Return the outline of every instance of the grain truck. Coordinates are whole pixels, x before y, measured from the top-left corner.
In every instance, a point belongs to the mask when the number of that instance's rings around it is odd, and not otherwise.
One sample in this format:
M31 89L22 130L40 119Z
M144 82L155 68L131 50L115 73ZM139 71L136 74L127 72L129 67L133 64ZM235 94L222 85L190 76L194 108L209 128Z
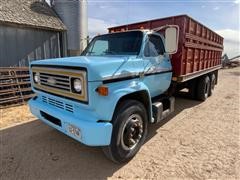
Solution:
M35 61L30 66L32 87L36 95L29 103L31 111L38 118L50 126L88 146L100 146L107 157L114 162L123 163L132 159L146 140L149 124L160 122L174 112L175 96L176 92L182 89L187 89L192 98L203 101L211 96L218 79L218 71L221 66L221 56L223 48L223 38L208 28L187 15L181 15L109 28L109 33L94 37L81 56Z

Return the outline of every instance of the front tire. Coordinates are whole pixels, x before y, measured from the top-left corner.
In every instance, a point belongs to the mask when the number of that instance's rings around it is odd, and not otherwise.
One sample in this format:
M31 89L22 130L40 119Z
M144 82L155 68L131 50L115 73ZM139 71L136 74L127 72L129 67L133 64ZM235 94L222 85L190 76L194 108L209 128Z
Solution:
M146 138L147 134L147 125L148 125L146 108L144 106L141 102L134 100L127 100L119 104L116 111L114 114L112 122L113 124L113 128L111 142L109 146L103 147L103 151L106 156L111 160L117 163L122 163L127 162L133 158L139 150Z

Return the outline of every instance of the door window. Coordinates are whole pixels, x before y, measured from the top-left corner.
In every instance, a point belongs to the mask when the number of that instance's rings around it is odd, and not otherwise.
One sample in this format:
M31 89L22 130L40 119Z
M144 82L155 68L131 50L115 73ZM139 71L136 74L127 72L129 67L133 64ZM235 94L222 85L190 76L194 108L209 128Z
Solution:
M163 55L165 51L163 43L161 37L156 35L149 35L148 37L149 39L144 49L144 56L147 57L155 57L161 55Z

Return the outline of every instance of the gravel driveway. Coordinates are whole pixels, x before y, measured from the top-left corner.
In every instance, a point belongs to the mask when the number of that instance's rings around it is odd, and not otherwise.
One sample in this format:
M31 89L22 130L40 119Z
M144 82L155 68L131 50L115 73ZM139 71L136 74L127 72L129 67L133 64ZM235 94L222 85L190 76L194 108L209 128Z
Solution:
M114 179L119 178L127 179L132 178L149 179L164 179L168 178L173 179L180 179L184 178L197 179L206 179L210 178L225 179L240 179L240 158L239 151L240 149L239 122L240 124L239 93L240 68L228 69L219 71L219 82L212 97L204 102L200 102L182 98L176 98L176 112L169 118L160 124L150 126L148 139L135 158L127 164L123 165L116 165L106 159L100 149L87 147L79 143L51 128L37 120L31 120L29 112L21 111L21 108L26 109L26 105L13 109L1 110L0 121L5 123L0 124L0 179L45 179L103 179L110 178ZM7 114L14 114L15 109L17 113L10 119Z

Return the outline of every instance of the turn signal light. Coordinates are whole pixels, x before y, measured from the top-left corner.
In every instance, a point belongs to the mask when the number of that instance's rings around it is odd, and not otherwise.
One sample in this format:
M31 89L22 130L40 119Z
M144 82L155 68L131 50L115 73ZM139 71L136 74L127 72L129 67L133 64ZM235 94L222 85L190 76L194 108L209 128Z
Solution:
M104 86L100 86L95 90L97 91L99 95L105 96L109 96L107 95L109 94L108 87Z

